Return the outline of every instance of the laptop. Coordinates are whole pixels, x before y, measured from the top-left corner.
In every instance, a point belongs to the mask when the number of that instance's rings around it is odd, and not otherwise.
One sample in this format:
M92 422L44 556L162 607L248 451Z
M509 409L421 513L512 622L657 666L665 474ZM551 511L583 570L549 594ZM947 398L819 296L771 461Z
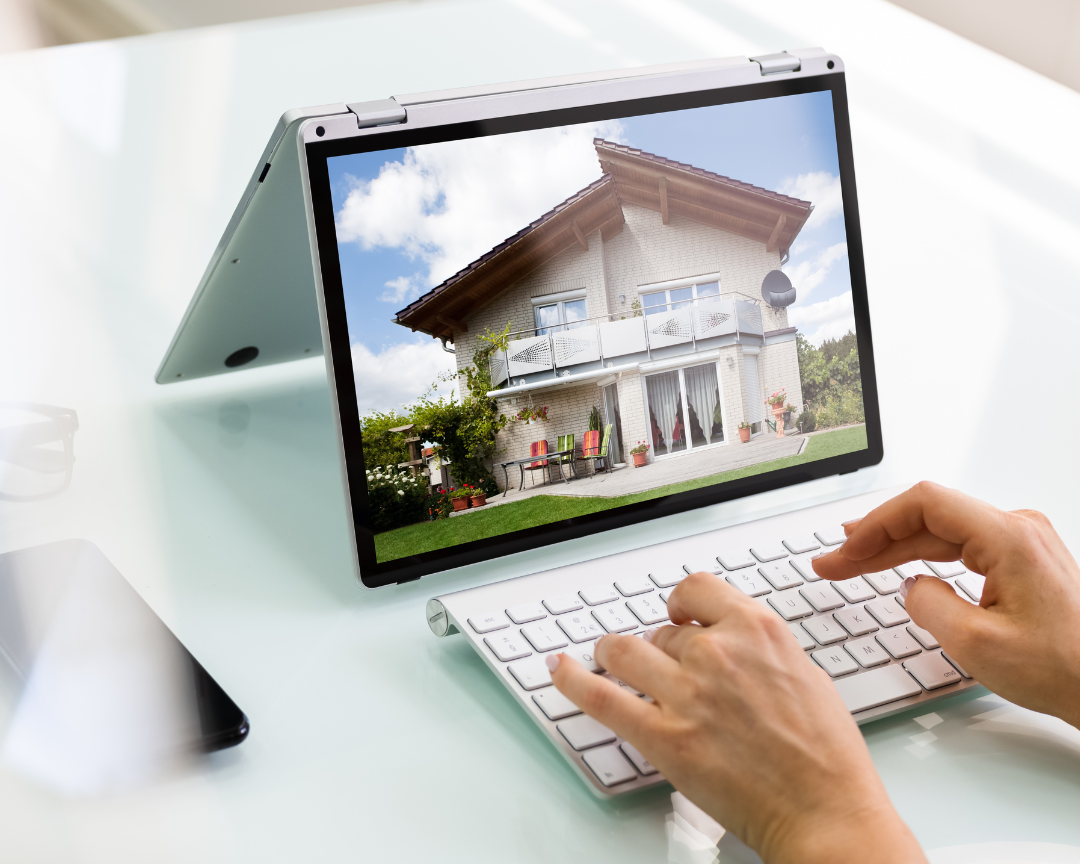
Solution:
M442 571L876 465L883 454L843 62L815 48L753 58L734 58L421 94L297 110L282 116L156 375L163 384L323 354L331 386L357 578L368 589L418 579ZM812 664L826 670L859 723L968 689L976 683L909 619L896 590L906 573L930 569L975 603L982 583L959 562L926 562L833 584L819 580L809 561L844 540L842 525L897 493L884 490L432 598L424 611L434 635L464 637L582 779L599 796L619 795L666 782L630 744L581 712L551 686L544 656L563 650L601 675L591 645L606 632L639 633L665 622L669 592L691 571L712 571L784 618Z

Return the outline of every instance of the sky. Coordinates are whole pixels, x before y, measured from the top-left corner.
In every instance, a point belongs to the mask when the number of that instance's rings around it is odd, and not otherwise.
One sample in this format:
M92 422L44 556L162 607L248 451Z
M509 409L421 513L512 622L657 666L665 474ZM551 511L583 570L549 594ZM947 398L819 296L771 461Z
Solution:
M328 163L350 337L357 379L360 412L391 409L420 396L442 371L454 369L454 357L443 350L440 342L392 323L395 312L602 175L591 140L598 136L814 203L815 209L793 245L784 270L797 290L797 301L789 310L789 321L814 344L854 329L831 95L825 91L777 98L331 158Z

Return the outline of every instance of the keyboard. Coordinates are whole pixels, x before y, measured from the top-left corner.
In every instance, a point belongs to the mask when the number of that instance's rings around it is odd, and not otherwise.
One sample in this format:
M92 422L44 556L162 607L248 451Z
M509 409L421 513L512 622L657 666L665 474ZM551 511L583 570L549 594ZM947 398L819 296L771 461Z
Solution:
M553 687L544 658L552 652L565 652L596 674L605 675L635 695L649 698L603 670L592 655L595 640L609 631L635 636L668 622L666 602L675 586L691 572L710 571L784 619L808 661L826 671L857 722L863 723L976 687L970 675L944 652L932 634L911 622L897 591L905 576L929 572L949 583L961 598L977 604L984 580L957 562L917 562L841 582L822 581L811 568L811 557L834 548L846 538L840 523L860 516L892 497L897 489L864 495L434 598L427 603L428 624L438 636L462 634L592 790L604 798L667 782L630 743L584 713Z

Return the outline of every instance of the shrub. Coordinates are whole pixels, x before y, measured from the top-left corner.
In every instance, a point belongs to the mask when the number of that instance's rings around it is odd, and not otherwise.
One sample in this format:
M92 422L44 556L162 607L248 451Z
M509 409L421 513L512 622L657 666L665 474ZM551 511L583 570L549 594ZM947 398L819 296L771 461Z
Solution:
M806 410L802 412L798 417L796 421L796 425L800 432L805 434L813 431L816 427L816 417L813 411Z
M427 478L423 475L413 475L389 466L369 470L366 475L369 506L371 510L373 527L376 533L425 521L429 518L428 509L430 495Z
M834 427L854 423L864 422L865 416L861 394L854 389L849 387L826 393L819 402L815 405L818 423L824 428Z

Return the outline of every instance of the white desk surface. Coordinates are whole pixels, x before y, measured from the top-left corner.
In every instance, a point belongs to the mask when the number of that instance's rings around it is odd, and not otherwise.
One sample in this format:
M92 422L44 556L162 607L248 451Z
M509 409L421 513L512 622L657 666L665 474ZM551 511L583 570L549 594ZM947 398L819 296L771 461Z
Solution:
M957 486L1007 507L1032 506L1047 512L1075 551L1080 551L1077 340L1080 335L1080 95L882 2L572 0L452 0L398 4L0 57L0 400L28 400L75 408L80 419L73 486L59 497L34 505L0 504L0 551L72 536L90 539L110 558L251 717L252 735L204 770L140 793L94 801L64 800L0 767L0 859L25 862L666 861L667 790L605 804L593 798L460 639L434 639L426 628L422 605L431 595L712 527L735 515L926 477ZM636 64L766 52L822 44L846 61L886 451L881 467L737 506L722 506L398 587L362 591L351 577L327 388L321 359L159 388L153 373L278 115L291 107ZM1036 841L1080 847L1080 739L1033 726L1022 711L973 722L998 702L946 702L930 750L908 740L924 730L907 714L863 729L896 805L927 849L988 841ZM245 432L220 420L238 402L251 411Z

